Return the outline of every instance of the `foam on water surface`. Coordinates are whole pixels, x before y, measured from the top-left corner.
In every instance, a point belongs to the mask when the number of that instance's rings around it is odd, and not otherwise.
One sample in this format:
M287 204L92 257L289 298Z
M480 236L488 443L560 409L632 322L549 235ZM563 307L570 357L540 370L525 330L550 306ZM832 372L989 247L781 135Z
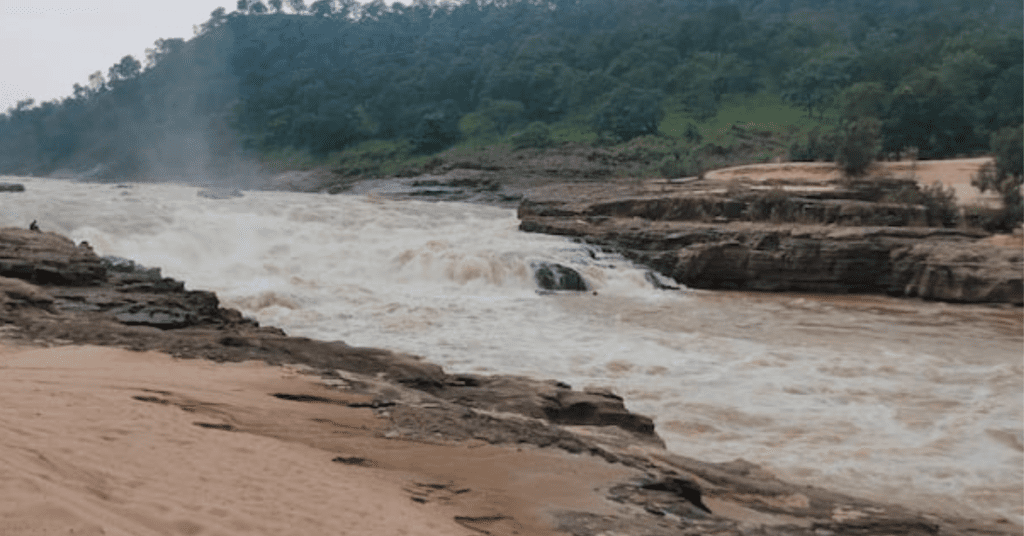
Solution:
M513 211L476 205L383 200L360 197L264 192L217 200L197 196L195 187L168 185L105 185L18 178L28 191L1 196L0 225L24 226L37 219L42 227L88 242L101 254L128 257L186 282L188 287L214 290L226 305L293 334L416 353L455 371L510 373L560 379L577 386L610 386L625 397L631 410L652 415L672 451L714 462L742 458L767 466L783 477L944 512L1006 517L1020 524L1024 457L1021 311L882 298L838 297L656 290L639 268L622 259L558 237L521 233ZM577 269L596 293L537 294L531 266L540 261L557 262Z

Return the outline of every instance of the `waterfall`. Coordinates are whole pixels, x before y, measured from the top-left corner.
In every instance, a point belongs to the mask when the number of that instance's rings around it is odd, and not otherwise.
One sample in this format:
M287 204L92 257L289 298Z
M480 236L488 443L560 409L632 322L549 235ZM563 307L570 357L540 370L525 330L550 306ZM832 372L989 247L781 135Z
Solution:
M564 238L521 233L513 211L480 205L273 192L251 192L221 199L200 196L196 187L167 184L88 184L47 179L7 177L26 186L26 192L0 193L0 226L26 226L35 219L43 229L89 242L99 254L126 257L186 282L188 288L214 290L225 305L292 334L415 353L454 371L521 374L563 380L577 387L607 386L624 396L631 410L653 416L671 451L709 461L750 460L791 480L826 486L867 497L952 513L1002 515L1020 522L1024 474L1020 311L885 298L712 292L658 288L646 270L615 255ZM577 271L586 282L587 292L540 292L534 270L540 263L554 263Z

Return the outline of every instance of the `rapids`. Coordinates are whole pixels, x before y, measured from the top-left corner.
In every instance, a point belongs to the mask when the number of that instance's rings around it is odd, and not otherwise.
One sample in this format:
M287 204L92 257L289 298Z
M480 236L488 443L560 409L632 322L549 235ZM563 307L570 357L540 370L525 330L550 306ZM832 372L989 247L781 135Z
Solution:
M618 257L561 238L518 232L514 211L485 206L277 192L247 192L243 197L215 200L197 196L197 187L165 184L110 185L7 176L27 187L25 193L0 193L0 225L26 227L34 219L44 229L89 242L99 254L128 257L186 282L189 288L214 290L225 305L293 334L416 353L453 371L520 374L564 380L576 387L609 386L626 398L629 409L652 416L671 451L709 461L750 460L787 479L950 514L1004 517L1019 525L1024 517L1024 376L1021 310L866 297L657 290L645 279L645 271ZM545 259L577 268L597 293L537 293L530 266Z

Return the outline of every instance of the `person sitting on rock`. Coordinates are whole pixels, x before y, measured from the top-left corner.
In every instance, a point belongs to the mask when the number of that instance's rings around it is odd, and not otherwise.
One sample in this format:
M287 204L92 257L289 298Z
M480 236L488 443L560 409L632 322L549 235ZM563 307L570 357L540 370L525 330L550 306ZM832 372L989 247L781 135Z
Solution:
M36 220L33 220L29 226L29 230L38 232L42 232L39 226L38 225Z

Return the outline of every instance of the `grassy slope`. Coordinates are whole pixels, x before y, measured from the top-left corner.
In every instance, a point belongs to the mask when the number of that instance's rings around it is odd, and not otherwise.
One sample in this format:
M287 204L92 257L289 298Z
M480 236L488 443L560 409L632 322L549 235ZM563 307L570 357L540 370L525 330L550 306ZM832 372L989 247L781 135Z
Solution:
M554 146L566 142L585 145L600 145L625 160L648 162L643 175L654 176L663 174L660 165L666 158L677 158L681 154L698 155L702 168L715 168L733 164L764 162L786 157L786 149L793 140L803 137L813 128L834 121L829 115L811 118L802 110L784 103L778 96L763 93L754 95L734 95L725 97L716 115L704 121L697 120L685 111L681 103L669 96L664 102L665 116L661 123L659 136L645 136L624 143L609 145L601 140L590 124L588 113L581 113L550 125ZM524 124L510 129L505 136L490 135L467 138L438 155L416 155L407 141L370 140L323 157L315 157L303 151L288 149L264 153L259 157L268 168L282 170L328 168L343 176L382 176L415 173L441 160L495 150L508 152L510 139ZM698 141L686 139L685 133L689 124L695 125L702 139Z

